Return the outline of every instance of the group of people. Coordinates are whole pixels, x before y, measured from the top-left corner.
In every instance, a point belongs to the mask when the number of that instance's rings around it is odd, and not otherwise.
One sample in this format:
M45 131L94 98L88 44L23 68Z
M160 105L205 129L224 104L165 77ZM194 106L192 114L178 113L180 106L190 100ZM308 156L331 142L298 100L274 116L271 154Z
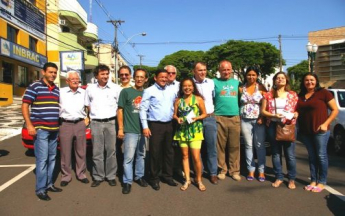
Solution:
M237 181L241 181L240 170L240 135L242 131L245 144L246 165L248 172L246 179L251 182L255 179L256 167L258 171L257 178L261 183L265 181L265 168L266 160L265 137L267 133L272 149L272 162L276 179L271 185L276 188L283 182L282 159L282 148L284 152L288 174L288 188L295 189L296 168L295 151L295 141L276 141L276 125L281 124L299 124L298 136L308 149L311 182L303 189L314 192L320 192L324 189L327 179L328 160L327 155L327 144L329 137L329 125L339 112L331 93L320 87L316 74L308 73L303 76L300 94L290 90L289 80L285 72L278 72L273 78L273 88L269 92L258 80L260 74L256 67L248 67L245 73L245 80L243 84L232 78L232 63L224 59L219 65L220 78L211 79L207 77L207 64L198 61L193 67L193 77L176 81L177 69L171 64L157 71L154 76L155 83L144 90L145 83L149 80L146 69L136 69L133 73L134 85L130 84L131 70L128 66L123 66L117 71L122 85L113 84L109 79L109 66L99 64L94 70L94 75L97 82L88 86L86 90L79 87L80 78L77 71L67 71L66 80L68 86L61 89L54 85L58 67L53 63L45 63L42 72L42 79L29 86L23 97L22 112L27 125L28 133L34 137L34 142L36 161L36 195L42 200L51 200L46 192L61 192L62 189L55 187L52 181L58 135L60 139L61 161L61 187L67 186L72 179L71 158L73 143L76 157L76 176L81 183L90 183L86 176L86 148L85 127L90 124L92 136L92 187L96 187L106 180L110 186L116 186L117 161L116 156L116 149L123 151L123 194L130 194L133 181L142 187L146 187L150 184L154 190L160 190L160 180L170 186L179 186L173 179L175 149L173 143L177 141L181 151L183 173L185 180L180 189L185 192L192 182L190 172L190 154L192 158L194 171L194 183L200 191L205 191L206 187L202 182L203 168L207 172L211 183L216 185L228 175ZM145 159L147 150L149 153L149 170L145 172ZM257 155L257 167L254 158L254 148ZM149 183L143 176L149 172ZM115 148L120 145L122 139L122 148Z

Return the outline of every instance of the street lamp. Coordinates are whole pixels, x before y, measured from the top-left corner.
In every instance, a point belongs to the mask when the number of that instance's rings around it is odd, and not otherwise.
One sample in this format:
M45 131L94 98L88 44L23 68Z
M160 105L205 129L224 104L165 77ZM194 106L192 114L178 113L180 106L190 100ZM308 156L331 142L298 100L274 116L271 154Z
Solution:
M314 73L314 65L317 49L318 51L318 46L315 44L312 45L309 41L308 44L307 43L306 47L308 54L309 70L309 72Z
M117 66L116 68L117 64L117 55L119 51L118 45L119 44L115 43L115 48L114 46L115 53L115 57L114 55L115 61L114 59L115 73L115 83L118 84L118 79ZM131 41L132 38L139 35L144 36L148 35L144 32L141 33L135 34L128 38L127 41L119 48L122 48Z

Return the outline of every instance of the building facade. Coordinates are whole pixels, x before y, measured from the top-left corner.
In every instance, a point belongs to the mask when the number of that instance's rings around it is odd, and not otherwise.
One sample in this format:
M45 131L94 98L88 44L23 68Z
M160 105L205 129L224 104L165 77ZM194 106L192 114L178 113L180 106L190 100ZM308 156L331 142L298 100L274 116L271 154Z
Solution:
M40 77L40 71L47 60L46 53L47 42L46 38L46 0L2 0L0 3L0 85L0 106L12 104L13 95L22 96L27 86Z
M345 88L345 60L344 62L345 54L345 27L338 27L334 28L316 31L310 32L308 33L309 41L313 44L318 44L318 49L316 54L315 65L315 71L319 78L321 83L326 87L332 86L334 88Z
M96 54L93 49L93 45L98 39L98 27L94 24L87 21L87 14L80 4L77 0L58 0L54 1L50 0L47 6L47 56L49 61L54 62L59 66L58 77L55 82L58 85L62 87L66 86L66 72L69 70L76 70L80 72L83 84L90 82L87 77L98 64L98 60Z

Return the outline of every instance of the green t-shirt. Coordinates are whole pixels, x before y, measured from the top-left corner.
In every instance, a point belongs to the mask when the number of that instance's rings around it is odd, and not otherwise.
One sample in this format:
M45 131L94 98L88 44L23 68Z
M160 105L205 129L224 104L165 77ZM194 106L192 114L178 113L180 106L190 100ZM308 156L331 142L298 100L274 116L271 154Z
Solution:
M143 91L139 91L135 89L132 87L128 88L126 88L121 91L119 98L118 106L122 108L123 108L123 115L124 133L130 133L141 134L142 132L142 127L140 121L139 112L140 104L142 99Z
M223 115L228 116L235 115L239 115L239 106L238 102L239 98L239 81L234 79L224 80L218 79L214 79L215 89L215 96L214 100L215 108L215 115Z

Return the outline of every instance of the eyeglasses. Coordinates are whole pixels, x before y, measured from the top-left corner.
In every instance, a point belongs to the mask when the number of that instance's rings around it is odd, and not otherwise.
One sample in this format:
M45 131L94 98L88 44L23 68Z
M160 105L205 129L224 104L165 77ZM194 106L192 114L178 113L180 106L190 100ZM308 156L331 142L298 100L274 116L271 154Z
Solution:
M176 72L168 72L169 75L176 75Z
M119 75L120 77L123 76L127 77L131 75L129 74L125 73L127 74L121 74Z
M77 79L73 78L71 79L67 79L70 81L79 81L81 79L75 78Z

